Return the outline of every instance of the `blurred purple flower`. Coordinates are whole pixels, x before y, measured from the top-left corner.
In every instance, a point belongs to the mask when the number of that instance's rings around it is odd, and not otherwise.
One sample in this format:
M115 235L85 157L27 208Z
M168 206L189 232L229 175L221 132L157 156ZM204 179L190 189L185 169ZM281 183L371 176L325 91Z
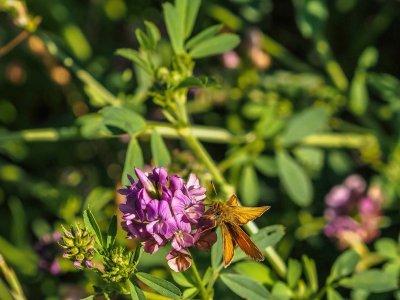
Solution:
M123 214L122 228L127 232L129 238L137 238L142 242L145 252L151 253L155 253L159 248L171 243L174 252L172 257L170 252L168 261L175 266L177 261L182 261L182 265L189 267L191 265L184 262L191 256L183 249L198 245L197 243L202 236L203 227L200 224L200 220L204 214L205 208L203 201L206 197L205 193L206 189L201 186L197 176L190 174L187 184L183 179L176 175L169 176L166 170L162 168L154 168L150 173L145 173L139 169L135 168L135 173L139 180L135 182L130 176L129 179L131 184L118 192L126 197L126 202L120 205L120 209ZM182 269L181 267L171 268L174 269ZM211 239L208 245L212 246ZM202 243L202 249L206 245Z
M63 253L59 249L58 244L61 238L61 233L56 231L51 234L46 234L34 245L34 249L35 249L39 256L39 260L38 265L40 270L49 272L53 275L59 275L61 272L59 261L59 259Z
M367 193L367 184L363 178L358 175L351 175L345 179L344 183L333 187L327 195L325 199L327 207L324 214L328 222L324 229L325 235L336 240L340 248L344 248L348 247L350 243L349 238L355 238L366 242L370 242L378 237L380 233L379 228L379 222L381 215L381 211L382 199L373 196L372 193Z

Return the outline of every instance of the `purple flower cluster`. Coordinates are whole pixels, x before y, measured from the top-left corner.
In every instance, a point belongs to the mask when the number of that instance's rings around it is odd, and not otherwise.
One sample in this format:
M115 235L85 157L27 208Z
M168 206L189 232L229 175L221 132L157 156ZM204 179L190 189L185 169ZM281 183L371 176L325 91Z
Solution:
M190 267L190 254L184 249L195 246L201 249L209 248L216 240L215 232L210 232L209 227L203 225L202 217L205 211L204 199L206 190L201 186L197 177L191 173L186 184L178 175L169 176L164 168L155 168L149 173L145 173L139 169L135 168L135 173L139 180L135 182L128 174L131 184L124 189L120 189L119 193L126 196L126 203L120 205L120 209L123 214L122 228L127 232L129 238L139 238L146 252L153 253L170 242L173 248L166 257L170 266L174 271L182 271Z
M379 236L379 222L381 214L382 197L373 192L372 187L367 193L367 185L364 179L357 175L352 175L347 177L343 184L333 187L325 199L327 206L325 213L325 217L328 222L324 229L325 235L336 240L340 248L346 248L353 242L360 240L367 242L371 241Z

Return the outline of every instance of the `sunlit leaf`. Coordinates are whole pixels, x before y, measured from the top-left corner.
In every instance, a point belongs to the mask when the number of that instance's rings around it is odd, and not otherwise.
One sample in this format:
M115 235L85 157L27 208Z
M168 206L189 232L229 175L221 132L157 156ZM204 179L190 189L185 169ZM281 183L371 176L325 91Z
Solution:
M146 296L145 298L143 291L138 287L130 280L128 282L131 298L133 300L146 300Z
M184 35L184 27L180 25L181 20L179 12L177 10L171 3L168 2L163 4L164 19L165 19L167 29L171 42L175 54L182 54L184 51L183 47Z
M144 165L144 161L142 151L140 146L138 142L135 138L132 138L129 143L128 145L122 176L122 182L125 186L130 184L127 174L131 175L134 179L137 179L135 174L133 171L135 167L139 168L143 168Z
M240 194L242 203L247 206L255 206L257 203L260 196L260 191L259 187L260 183L259 183L257 175L252 165L248 164L249 165L244 166L243 170L242 170L240 182L239 189Z
M98 245L102 247L103 245L103 239L101 231L99 226L91 210L89 208L83 211L83 218L85 226L95 235L96 243L97 241Z
M299 141L308 135L320 132L326 129L329 115L327 110L322 108L310 108L294 115L287 123L287 125L281 137L283 145L289 145Z
M214 36L221 30L222 26L223 25L215 25L205 29L196 35L187 42L185 46L187 50L192 48L201 42L210 38Z
M147 61L140 56L139 52L135 51L137 50L130 49L123 48L116 50L116 54L123 57L128 59L139 66L149 74L153 74L153 72Z
M110 249L114 244L116 238L117 228L117 218L115 214L111 219L107 233L106 246L107 249Z
M269 292L264 286L257 282L245 276L240 275L236 274L223 274L219 276L221 279L230 290L244 299L253 300L264 300L273 299Z
M277 162L279 174L282 184L290 197L295 203L301 206L307 206L312 203L313 193L312 184L309 177L301 166L291 157L284 151L280 151L277 155Z
M164 142L160 134L155 130L152 132L151 139L151 149L154 161L155 161L156 165L160 167L168 165L171 161L171 159L169 151Z
M346 276L354 272L356 266L359 261L359 256L355 251L351 250L347 250L347 251L341 254L335 261L331 269L330 275L328 279L330 283L331 282L338 279Z
M240 43L240 39L237 35L229 33L225 33L205 40L199 43L193 47L189 54L194 58L201 58L214 55L220 54L230 50L236 47Z
M222 259L223 249L222 236L220 228L217 228L216 232L217 234L217 239L216 243L212 246L211 251L211 265L214 270L220 265Z
M314 260L309 258L305 255L303 255L302 258L303 263L304 267L304 272L306 276L310 290L315 293L318 289L318 277L315 262Z
M136 275L138 279L151 288L155 291L159 293L164 296L169 297L173 299L177 299L181 297L182 294L178 287L175 286L175 285L168 281L160 278L155 277L149 274L141 272L137 272Z
M349 288L358 289L362 289L369 292L378 293L390 291L398 288L398 282L397 277L392 274L383 271L378 269L372 269L356 274L355 273L352 277L343 279L338 283L342 286Z
M300 262L294 259L289 259L288 265L287 280L288 284L290 288L294 288L296 285L301 276L302 272L302 266Z
M131 110L125 108L119 107L105 107L102 111L104 123L111 131L115 131L116 128L120 131L128 133L133 134L143 129L146 124L144 118L135 112Z
M242 275L250 278L262 284L272 285L274 281L274 276L269 268L264 264L260 262L250 261L244 261L236 264L233 267L236 272Z

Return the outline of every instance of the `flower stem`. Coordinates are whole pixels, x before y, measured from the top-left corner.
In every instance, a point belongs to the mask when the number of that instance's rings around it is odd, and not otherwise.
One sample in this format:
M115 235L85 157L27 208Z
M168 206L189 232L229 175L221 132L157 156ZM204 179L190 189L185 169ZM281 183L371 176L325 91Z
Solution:
M197 286L200 292L201 298L201 299L206 300L210 300L210 298L205 288L198 270L195 262L193 258L192 259L192 264L191 269L194 275L195 279L197 283Z

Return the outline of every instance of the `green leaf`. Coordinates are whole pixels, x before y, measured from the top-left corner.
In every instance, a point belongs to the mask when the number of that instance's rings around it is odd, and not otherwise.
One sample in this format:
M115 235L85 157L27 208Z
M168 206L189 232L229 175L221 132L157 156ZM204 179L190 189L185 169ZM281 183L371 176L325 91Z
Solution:
M96 241L100 247L103 247L103 239L101 231L99 226L92 212L89 208L88 208L84 210L83 214L83 218L85 226L95 235Z
M262 250L268 247L276 245L280 241L284 235L285 231L283 225L274 225L261 228L255 235L251 236L251 240L256 244L258 248ZM238 261L248 256L239 248L237 248L234 255L233 262Z
M176 283L183 287L193 287L194 285L194 284L191 280L186 272L177 272L171 271L172 278L173 278Z
M345 298L342 298L342 297L337 291L330 287L328 287L327 292L327 300L342 300Z
M109 226L107 233L107 235L106 248L109 249L113 246L116 238L117 228L117 219L116 215L114 215L111 220Z
M146 34L139 28L135 30L135 34L141 48L145 50L149 50L153 48L152 42Z
M311 38L318 35L323 28L324 28L324 24L328 17L329 13L324 0L297 0L294 1L296 12L296 21L299 29L305 38Z
M269 268L265 265L259 262L251 261L244 261L238 263L234 265L234 270L238 273L242 275L252 279L260 283L261 284L271 285L275 282L274 276Z
M189 54L194 58L203 58L209 56L220 54L230 50L236 47L240 43L240 39L237 35L229 33L225 33L219 35L215 37L212 37L199 43L193 47Z
M186 0L187 2L186 16L184 28L185 30L184 38L186 39L187 38L191 35L197 16L201 4L201 0Z
M328 279L328 282L332 282L336 280L346 276L354 272L356 266L359 261L359 256L355 251L351 250L347 250L338 257L335 261L331 269L330 275Z
M355 114L360 116L365 114L368 106L369 98L368 91L366 86L367 74L364 70L358 70L355 74L351 83L349 95L349 106L351 111Z
M163 9L164 17L166 24L168 34L170 38L172 47L176 55L177 54L183 54L184 52L183 46L184 36L184 27L180 25L181 20L180 17L180 13L172 4L167 2L163 4Z
M396 242L392 239L388 238L381 238L375 242L375 248L378 253L384 257L390 260L397 260L400 256L400 251L399 247Z
M239 190L242 201L244 205L249 206L255 206L259 200L260 194L259 183L258 178L253 166L249 164L249 165L244 166L243 170L242 170L240 183Z
M132 173L135 167L142 168L143 168L144 164L144 161L142 151L140 146L138 142L135 138L131 138L130 142L129 142L125 160L123 172L122 177L122 183L125 185L130 185L129 181L128 176L127 176L130 172L134 179L136 179L136 174Z
M86 210L89 206L93 214L99 211L111 201L114 197L114 195L115 191L111 189L98 186L91 190L85 201L85 202L82 208Z
M154 50L157 44L161 37L158 29L154 24L154 23L148 21L144 21L146 28L147 35L149 38L151 42L152 48Z
M281 281L277 281L273 287L272 292L274 299L284 300L288 300L292 299L293 294L289 287L283 282Z
M218 86L219 84L216 79L204 76L200 77L190 77L185 79L178 84L174 89L185 88L201 88Z
M258 171L264 175L268 176L273 177L277 176L278 172L277 164L275 158L270 156L262 155L256 158L254 162L254 165Z
M300 262L294 259L289 259L288 265L287 280L288 284L290 288L294 288L299 280L301 276L302 272L302 266Z
M130 60L131 61L136 64L145 71L152 76L153 72L147 61L143 59L137 51L132 49L122 48L121 49L117 49L115 53L116 54Z
M304 266L305 273L308 283L309 287L312 292L316 292L318 289L318 277L316 268L315 261L309 258L305 255L304 256L303 254L302 259Z
M185 289L182 296L182 299L193 299L193 297L197 295L199 292L198 288L196 287L190 287L192 288Z
M273 299L271 295L267 289L262 285L255 281L247 277L241 275L235 274L224 274L220 275L221 279L230 290L242 298L252 300L264 300Z
M143 247L139 242L136 246L135 251L131 257L131 263L135 264L136 265L137 265L143 253Z
M214 36L221 30L223 26L221 25L214 25L202 31L192 38L186 43L185 48L189 50L200 43Z
M284 187L289 196L297 205L305 207L311 204L313 196L313 192L311 180L302 167L294 160L283 150L277 153L277 161L279 176Z
M324 162L324 151L321 149L314 147L296 147L293 152L295 156L302 164L308 170L313 174L317 173L318 172L322 169Z
M121 131L126 133L133 134L141 130L143 130L146 124L144 118L135 112L131 110L125 108L119 107L105 107L102 111L104 123L111 131L115 131L115 128Z
M151 147L152 155L156 165L160 167L168 165L171 161L170 153L169 152L160 134L155 130L152 132L151 139Z
M146 298L142 290L138 287L130 280L128 282L131 298L133 300L146 300Z
M222 235L221 232L220 228L218 227L216 231L217 236L217 240L215 244L212 246L211 251L211 265L214 270L216 270L220 264L222 259L223 249Z
M344 287L355 289L362 289L366 291L376 293L387 292L398 288L397 277L392 274L388 273L378 269L371 269L360 273L358 273L349 278L345 278L340 281L339 284Z
M90 296L83 298L79 299L82 300L91 300L95 299L95 295L90 295Z
M372 67L375 66L378 60L379 54L376 48L374 47L367 47L361 54L358 61L358 68L367 69Z
M296 114L289 120L285 129L281 136L283 145L287 146L299 141L308 135L320 132L326 129L329 116L328 110L321 108L310 108Z
M173 299L177 299L181 297L182 293L181 293L180 289L170 282L163 279L158 278L146 273L141 272L137 272L136 275L138 279L151 288L155 291L164 296L169 297Z

